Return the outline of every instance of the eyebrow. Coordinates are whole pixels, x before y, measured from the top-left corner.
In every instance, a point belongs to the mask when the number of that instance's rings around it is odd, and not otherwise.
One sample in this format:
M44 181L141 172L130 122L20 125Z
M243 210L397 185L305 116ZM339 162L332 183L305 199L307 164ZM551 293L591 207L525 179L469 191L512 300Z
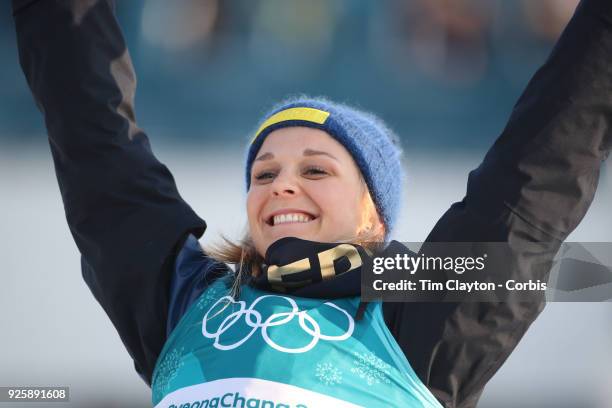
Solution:
M304 156L308 156L323 155L327 156L337 161L339 161L337 158L329 153L326 152L309 149L305 149L303 153Z
M268 160L274 158L274 155L271 153L267 152L256 158L254 161L263 161Z
M304 156L309 156L324 155L329 157L337 161L339 161L336 157L329 153L323 151L319 151L311 149L306 149L302 152ZM273 153L267 152L260 156L255 159L254 161L263 161L267 160L275 158L274 157Z

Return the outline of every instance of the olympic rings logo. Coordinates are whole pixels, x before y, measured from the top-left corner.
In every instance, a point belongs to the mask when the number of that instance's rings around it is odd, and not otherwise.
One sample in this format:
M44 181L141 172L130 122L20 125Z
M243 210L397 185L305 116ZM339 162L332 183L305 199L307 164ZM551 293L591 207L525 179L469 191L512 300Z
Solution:
M333 341L342 341L348 339L354 331L354 319L345 310L330 302L324 302L325 305L337 310L346 316L348 326L345 333L336 336L323 334L319 325L314 318L305 311L300 311L295 300L284 296L274 295L259 296L247 309L245 300L236 302L231 296L225 296L216 301L204 315L202 323L202 333L206 338L214 339L213 347L224 351L238 348L259 330L265 342L274 349L286 353L304 353L314 348L320 340ZM277 327L288 323L296 317L302 330L313 338L306 346L294 348L285 347L278 344L270 338L268 331L270 327ZM272 314L264 320L262 316L254 307L264 298L280 298L287 301L291 309L287 312L281 312ZM208 327L209 315L220 303L228 302L233 305L239 305L239 309L226 316L215 331L209 332ZM250 330L243 338L230 344L221 344L220 337L243 317Z

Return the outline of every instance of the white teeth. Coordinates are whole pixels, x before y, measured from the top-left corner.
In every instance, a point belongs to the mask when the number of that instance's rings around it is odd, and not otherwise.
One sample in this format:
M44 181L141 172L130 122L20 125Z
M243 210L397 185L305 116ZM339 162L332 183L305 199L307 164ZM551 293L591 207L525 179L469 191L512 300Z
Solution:
M299 213L292 213L288 214L284 214L278 215L273 217L273 225L276 225L286 223L303 223L311 221L313 218L305 214Z

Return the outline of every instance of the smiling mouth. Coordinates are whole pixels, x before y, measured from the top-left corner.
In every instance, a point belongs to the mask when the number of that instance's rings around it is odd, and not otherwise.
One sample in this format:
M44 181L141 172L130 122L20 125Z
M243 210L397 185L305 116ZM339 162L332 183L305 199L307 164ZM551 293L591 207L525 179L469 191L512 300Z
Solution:
M270 217L265 223L271 226L276 226L286 224L307 223L317 218L307 213L295 212L297 213L289 213L277 215Z

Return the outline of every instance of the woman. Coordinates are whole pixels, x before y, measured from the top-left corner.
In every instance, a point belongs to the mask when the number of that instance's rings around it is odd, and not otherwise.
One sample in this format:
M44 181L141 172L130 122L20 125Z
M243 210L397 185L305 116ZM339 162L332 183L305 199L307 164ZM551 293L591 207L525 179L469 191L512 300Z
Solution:
M396 222L399 205L401 180L400 153L389 130L371 115L322 99L301 98L283 103L267 115L250 145L246 163L248 235L240 246L230 246L216 257L237 264L237 277L226 274L208 286L192 306L176 307L191 297L189 285L199 278L223 275L224 268L199 250L195 238L191 237L177 258L171 289L169 335L153 376L154 403L165 407L189 402L209 406L246 399L246 406L275 400L274 406L397 406L436 407L440 405L414 373L385 324L380 303L360 306L358 269L366 252L358 246L332 243L383 241ZM343 267L337 264L345 255L351 264ZM202 272L206 268L217 272Z
M226 276L227 267L203 255L195 239L204 233L205 223L183 202L167 169L153 157L146 135L136 127L133 111L134 73L110 1L13 1L21 64L32 91L44 114L56 170L69 225L81 253L83 276L117 329L143 379L150 385L156 363L154 402L189 391L188 380L198 387L203 377L230 379L247 365L271 377L285 370L295 376L281 384L301 383L301 394L317 399L338 396L344 403L401 406L434 406L430 391L446 407L474 407L487 381L503 363L542 308L532 305L505 303L374 303L360 307L349 273L319 283L316 294L309 285L279 286L276 273L282 266L336 248L336 244L314 241L354 241L351 236L392 229L369 177L348 143L335 153L349 154L362 176L380 220L367 216L368 222L357 223L358 216L375 213L355 207L340 215L347 229L324 223L328 214L337 214L324 196L301 200L296 217L312 225L281 225L289 217L274 219L274 212L305 190L304 184L334 181L313 165L307 170L295 164L304 158L285 154L292 139L275 138L272 130L253 154L274 153L277 169L258 169L267 159L246 167L261 179L250 178L249 224L252 234L244 249L253 248L251 268L243 275L252 280L232 290ZM506 128L477 169L470 174L466 197L449 208L426 240L431 241L500 241L509 243L516 268L531 273L534 265L546 264L588 210L597 185L600 163L609 154L612 77L610 70L612 5L606 0L584 0L546 63L537 73L518 102ZM363 339L353 334L375 335L361 344L350 370L342 358L321 362L314 372L297 370L289 357L272 365L247 354L227 365L217 359L238 341L243 348L275 340L273 329L300 322L302 333L320 338L313 350ZM247 338L232 335L240 316L243 330L257 328L257 334ZM225 398L207 394L209 406L231 402ZM210 354L190 353L191 340L203 346ZM330 325L343 316L346 321L333 332L323 331ZM538 252L525 251L525 242L541 242ZM286 343L277 342L275 352L290 354ZM359 178L353 166L345 165L346 177ZM286 199L278 208L265 201L271 197ZM359 196L358 183L350 183L351 199ZM337 141L325 128L321 143ZM348 377L356 380L361 372L366 383L358 388ZM374 358L361 352L374 341ZM367 379L381 391L377 394L368 391ZM274 131L296 132L303 127L291 126ZM248 404L233 393L231 404ZM299 314L289 300L300 298ZM328 160L320 154L307 154L309 159ZM266 320L265 311L284 314ZM339 393L321 392L334 384ZM219 291L214 303L205 296ZM252 305L263 293L274 294ZM225 325L207 326L212 322L219 318ZM232 309L220 305L238 301ZM214 374L207 373L208 366L218 369ZM314 315L300 312L317 308ZM341 384L336 367L344 374Z

